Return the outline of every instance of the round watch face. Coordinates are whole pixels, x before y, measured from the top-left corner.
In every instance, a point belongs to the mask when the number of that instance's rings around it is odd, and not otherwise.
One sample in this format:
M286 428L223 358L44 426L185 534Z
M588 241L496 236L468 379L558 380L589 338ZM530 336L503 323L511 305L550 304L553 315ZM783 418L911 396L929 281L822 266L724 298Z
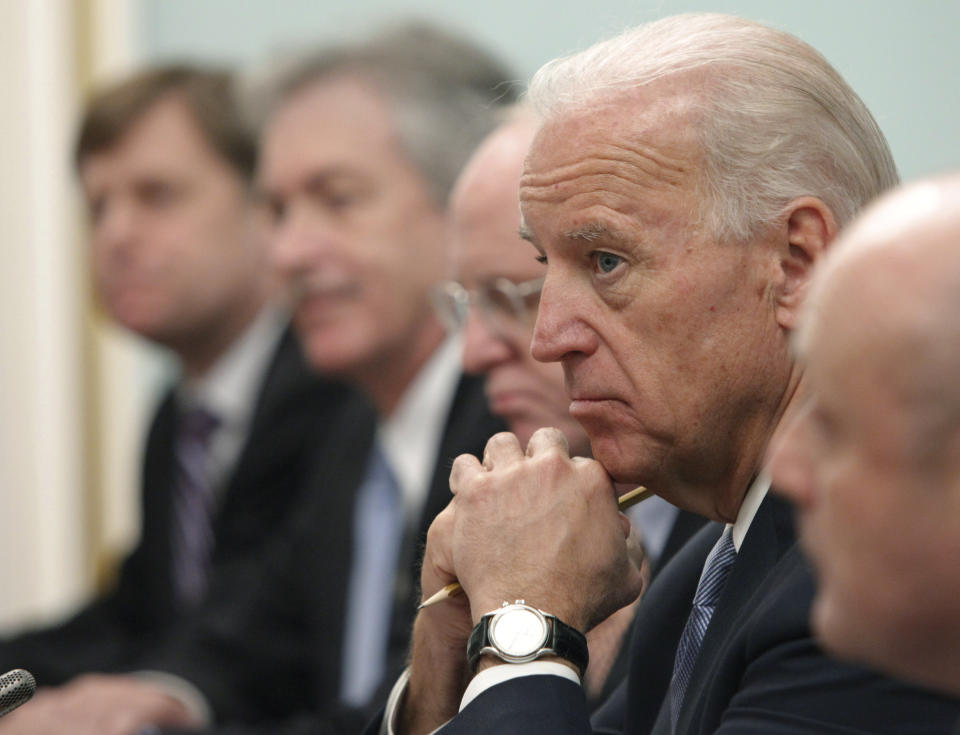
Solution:
M507 655L519 657L531 655L540 649L546 641L548 631L546 621L532 609L520 607L511 607L495 615L490 624L489 637L494 646Z

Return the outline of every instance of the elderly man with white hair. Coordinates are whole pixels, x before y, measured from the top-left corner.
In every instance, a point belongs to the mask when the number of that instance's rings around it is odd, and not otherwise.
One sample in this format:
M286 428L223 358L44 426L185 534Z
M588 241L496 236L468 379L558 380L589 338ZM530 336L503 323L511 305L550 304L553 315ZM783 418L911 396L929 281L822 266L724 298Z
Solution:
M808 620L814 582L796 541L789 504L769 493L764 458L772 433L801 399L802 369L788 347L814 266L854 212L898 180L884 137L860 99L816 51L791 35L730 16L695 13L642 26L567 59L551 62L534 77L529 95L542 118L519 187L523 229L546 268L531 353L563 365L571 412L589 434L595 460L571 457L557 429L539 429L524 448L511 433L492 437L482 459L462 454L451 469L452 502L431 526L421 578L425 596L457 580L465 593L419 613L408 675L396 688L381 729L405 733L560 733L591 732L579 680L587 662L583 633L636 596L641 579L626 554L626 526L615 501L614 482L646 485L670 502L714 520L679 552L641 599L628 680L593 722L597 732L666 734L944 733L960 711L959 704L826 657L811 636Z

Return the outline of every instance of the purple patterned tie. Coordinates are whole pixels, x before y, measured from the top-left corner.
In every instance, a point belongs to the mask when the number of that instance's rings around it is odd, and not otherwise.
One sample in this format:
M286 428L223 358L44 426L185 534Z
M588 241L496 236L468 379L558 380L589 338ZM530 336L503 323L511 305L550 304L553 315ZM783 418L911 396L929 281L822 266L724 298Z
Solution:
M219 423L219 419L200 405L188 410L182 415L175 449L176 459L176 476L174 500L174 520L171 536L173 579L178 598L182 605L188 606L197 602L205 591L208 567L213 544L212 516L213 494L209 469L209 446L212 435Z
M691 612L681 636L677 651L674 669L670 687L671 731L675 732L682 702L705 634L737 554L732 537L731 527L727 526L706 559L703 572L696 591Z

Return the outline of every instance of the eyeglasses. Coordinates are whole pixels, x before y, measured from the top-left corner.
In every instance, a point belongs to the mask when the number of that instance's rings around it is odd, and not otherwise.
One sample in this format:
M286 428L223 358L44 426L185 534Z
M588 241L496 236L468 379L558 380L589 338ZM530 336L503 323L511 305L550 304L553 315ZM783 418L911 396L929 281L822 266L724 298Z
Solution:
M469 290L457 281L448 281L438 284L433 293L433 302L436 313L449 331L461 330L466 323L471 303L477 308L478 314L497 336L509 338L531 330L536 320L537 309L544 281L543 277L516 284L503 276Z

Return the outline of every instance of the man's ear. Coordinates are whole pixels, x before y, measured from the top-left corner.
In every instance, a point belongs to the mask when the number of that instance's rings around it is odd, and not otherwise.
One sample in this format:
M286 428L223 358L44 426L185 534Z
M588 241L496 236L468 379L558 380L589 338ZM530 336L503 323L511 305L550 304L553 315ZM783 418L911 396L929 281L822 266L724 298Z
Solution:
M783 248L779 253L780 279L776 296L776 318L781 327L791 330L796 328L799 314L814 267L825 254L826 250L837 234L837 225L832 212L822 200L814 197L800 197L790 202L784 212L783 219L786 238L783 242Z

